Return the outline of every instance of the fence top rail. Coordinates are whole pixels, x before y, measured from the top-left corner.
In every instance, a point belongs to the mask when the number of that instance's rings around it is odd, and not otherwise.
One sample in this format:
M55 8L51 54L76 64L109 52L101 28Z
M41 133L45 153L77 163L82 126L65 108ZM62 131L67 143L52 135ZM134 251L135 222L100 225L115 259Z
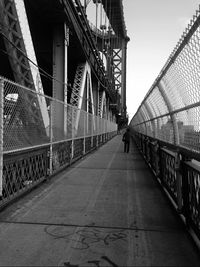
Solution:
M190 161L190 162L185 161L184 164L185 165L188 167L189 167L194 170L198 172L200 175L200 165L196 165L200 163L195 162L197 163L193 162Z
M161 148L161 152L162 151L174 157L176 157L177 153L178 152L175 152L166 148Z

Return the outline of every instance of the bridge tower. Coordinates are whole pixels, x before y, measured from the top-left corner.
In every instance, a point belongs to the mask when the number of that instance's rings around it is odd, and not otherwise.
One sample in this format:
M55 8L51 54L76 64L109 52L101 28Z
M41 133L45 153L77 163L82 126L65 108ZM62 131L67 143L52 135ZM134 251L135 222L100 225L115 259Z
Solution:
M110 105L116 110L119 126L122 127L127 123L126 98L126 69L127 61L126 63L127 53L127 44L130 39L127 34L124 18L123 7L121 0L114 1L100 0L93 0L93 2L96 6L96 18L95 25L96 26L92 25L93 32L99 50L104 56L106 63L105 65L107 77L115 91L117 95L116 103Z

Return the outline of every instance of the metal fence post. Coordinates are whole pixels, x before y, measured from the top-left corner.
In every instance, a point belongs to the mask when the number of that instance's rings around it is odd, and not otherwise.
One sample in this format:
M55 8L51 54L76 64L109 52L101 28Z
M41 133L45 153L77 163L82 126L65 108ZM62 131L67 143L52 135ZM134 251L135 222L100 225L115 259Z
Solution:
M106 121L106 126L105 124L106 131L105 129L106 133L106 142L108 139L108 124L107 126L108 122L108 118Z
M159 149L158 153L159 161L159 178L162 184L163 184L163 174L164 176L163 168L164 170L163 165L164 165L163 160L162 151L162 147L160 143L159 145Z
M85 154L86 150L86 124L85 126L86 122L86 119L85 112L83 113L84 119L84 124L83 122L84 127L83 125L84 129L84 135L83 148L83 154Z
M91 148L90 149L94 148L93 147L93 132L94 122L93 124L94 115L93 114L89 116L91 116Z
M180 159L180 155L178 152L175 157L175 168L176 176L177 180L176 178L177 195L177 208L178 212L181 212L182 210L182 179L180 171L180 163L181 165Z
M156 177L158 178L160 174L159 158L159 144L157 140L155 143L154 152L155 150L155 167Z
M74 127L73 126L75 122L74 117L74 107L72 107L71 111L72 115L71 124L71 132L72 134L71 139L72 137L71 146L71 161L73 159L74 155Z
M99 139L98 141L99 135L99 118L100 117L96 116L96 147L98 147Z
M2 79L0 79L0 197L2 196L3 186L3 129L3 121L4 105L4 80Z
M186 221L186 226L189 227L190 210L189 203L189 184L188 171L186 165L187 159L188 161L187 157L183 156L182 159L181 164L182 182L182 195L183 203L182 212L185 217Z
M49 128L50 133L49 131L50 137L50 148L49 163L49 174L52 175L53 169L53 143L52 145L53 139L53 127L52 129L53 125L52 106L52 101L50 101L50 106L49 113L50 121L49 119L50 123Z

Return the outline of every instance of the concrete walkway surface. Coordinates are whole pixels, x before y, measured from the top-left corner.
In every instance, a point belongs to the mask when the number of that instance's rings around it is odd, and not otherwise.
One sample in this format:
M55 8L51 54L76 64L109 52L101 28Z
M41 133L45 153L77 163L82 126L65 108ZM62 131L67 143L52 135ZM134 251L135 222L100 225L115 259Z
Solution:
M172 208L163 192L140 155L136 147L132 146L130 153L123 153L122 137L118 135L96 151L56 176L13 204L8 207L0 213L0 266L87 266L92 267L115 266L200 266L200 260L198 252Z

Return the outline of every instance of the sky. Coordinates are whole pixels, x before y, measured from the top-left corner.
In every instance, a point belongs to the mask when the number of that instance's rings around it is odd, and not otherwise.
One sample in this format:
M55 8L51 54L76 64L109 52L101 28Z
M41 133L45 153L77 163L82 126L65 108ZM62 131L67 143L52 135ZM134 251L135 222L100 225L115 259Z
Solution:
M127 56L127 110L130 121L146 94L159 74L162 68L176 45L188 23L199 7L200 1L198 0L123 0L125 22L127 30L127 34L130 38L130 42L128 43Z

